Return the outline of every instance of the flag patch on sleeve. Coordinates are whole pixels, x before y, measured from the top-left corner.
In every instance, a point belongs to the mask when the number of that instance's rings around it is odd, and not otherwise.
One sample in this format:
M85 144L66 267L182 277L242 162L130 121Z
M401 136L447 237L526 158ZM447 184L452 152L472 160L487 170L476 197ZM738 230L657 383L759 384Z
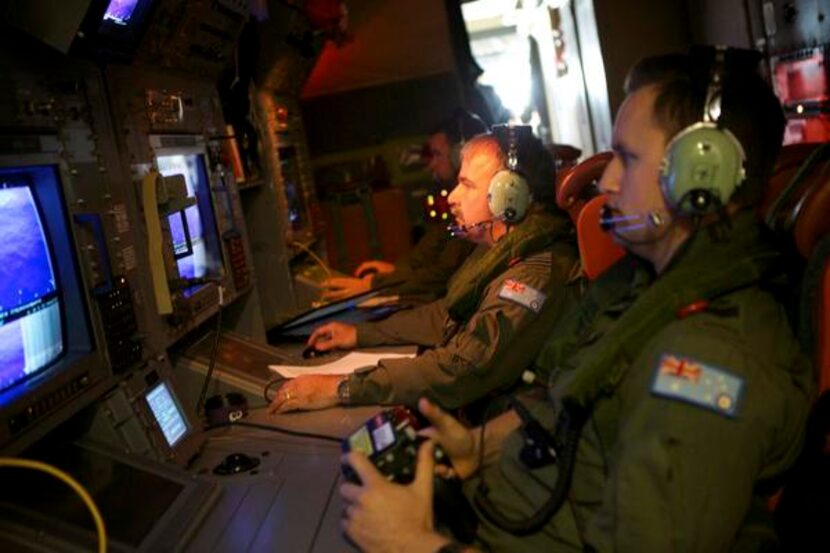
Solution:
M688 358L664 353L660 359L652 382L651 391L654 395L681 401L713 411L729 417L736 417L739 413L745 385L745 380L723 369Z
M537 313L540 311L546 299L546 295L538 290L513 279L506 279L499 293L499 297L519 304Z

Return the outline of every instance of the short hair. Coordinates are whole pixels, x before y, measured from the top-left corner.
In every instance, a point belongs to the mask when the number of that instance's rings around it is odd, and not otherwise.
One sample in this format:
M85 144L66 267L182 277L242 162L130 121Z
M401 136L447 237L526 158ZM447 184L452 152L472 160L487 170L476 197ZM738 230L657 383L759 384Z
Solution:
M721 114L718 123L732 132L742 145L746 155L746 179L729 201L741 205L750 205L760 202L765 184L770 176L782 144L785 119L779 100L757 71L760 55L753 51L730 49L726 53L722 83ZM646 58L638 62L631 70L626 78L625 91L628 95L641 88L652 85L657 87L653 114L656 125L664 131L668 140L688 126L702 120L715 52L713 47L697 47L689 55L673 54Z
M517 170L524 175L527 181L535 202L543 205L549 209L556 209L555 196L555 189L556 169L554 159L548 150L537 137L529 134L520 141L517 150ZM476 136L467 142L462 150L462 158L471 153L487 152L493 159L502 168L507 168L507 161L506 146L494 135L489 133Z
M443 120L430 131L430 135L441 133L445 134L450 144L457 144L465 142L478 135L486 133L489 131L487 124L477 115L462 108L455 108L452 113Z

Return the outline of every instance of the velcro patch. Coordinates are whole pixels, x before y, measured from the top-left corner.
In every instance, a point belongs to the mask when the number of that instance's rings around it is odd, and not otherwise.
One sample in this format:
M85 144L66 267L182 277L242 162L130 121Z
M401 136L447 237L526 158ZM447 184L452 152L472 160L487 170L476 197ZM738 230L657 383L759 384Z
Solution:
M519 304L537 313L540 311L546 299L546 295L538 290L513 279L506 279L499 293L500 298L509 300Z
M699 407L705 408L729 417L736 417L739 412L745 383L744 379L719 368L691 359L668 354L663 354L656 368L651 388L653 394L663 397L683 401Z

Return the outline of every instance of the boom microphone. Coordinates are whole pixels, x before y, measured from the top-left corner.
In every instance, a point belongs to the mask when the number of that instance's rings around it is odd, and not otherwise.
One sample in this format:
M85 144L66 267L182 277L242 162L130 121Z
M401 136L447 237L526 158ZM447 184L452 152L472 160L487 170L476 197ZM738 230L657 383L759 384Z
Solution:
M469 235L473 231L487 226L488 225L492 225L495 219L491 219L468 225L449 225L447 229L451 236L455 238L458 237L463 238Z
M650 224L652 227L660 227L665 224L665 220L662 214L658 211L651 211L643 213L628 215L619 215L615 216L612 209L606 204L601 207L599 223L601 228L604 232L624 233L643 228Z

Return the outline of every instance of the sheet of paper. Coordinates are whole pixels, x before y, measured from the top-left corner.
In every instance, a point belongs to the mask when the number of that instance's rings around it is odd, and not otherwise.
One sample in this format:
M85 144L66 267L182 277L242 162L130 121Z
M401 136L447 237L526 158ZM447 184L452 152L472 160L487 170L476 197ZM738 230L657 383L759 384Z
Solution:
M286 378L294 378L301 375L313 374L334 375L340 375L351 374L357 369L364 367L377 365L378 361L382 359L399 358L409 358L414 357L416 353L379 353L352 352L329 363L311 366L275 365L269 365L269 369L276 372Z

